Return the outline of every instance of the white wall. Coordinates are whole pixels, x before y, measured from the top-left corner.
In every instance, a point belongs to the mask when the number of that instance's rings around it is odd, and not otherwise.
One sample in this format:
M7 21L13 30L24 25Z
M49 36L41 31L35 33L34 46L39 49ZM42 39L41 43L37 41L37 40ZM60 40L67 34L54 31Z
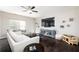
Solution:
M55 28L52 27L48 29L53 29L51 30L56 29L57 31L57 33L62 34L69 34L74 35L79 37L79 7L72 7L74 6L70 7L63 7L65 6L61 7L63 6L59 7L54 6L56 7L52 6L54 7L50 6L52 7L49 6L47 7L43 6L45 7L39 7L41 8L40 12L42 16L41 16L40 20L41 21L41 19L51 17L55 17ZM73 22L69 22L69 18L74 18L74 21ZM38 22L41 28L41 25L40 24L42 23L40 22L39 21L39 19L37 19L37 23ZM61 26L62 24L66 27L64 28L60 28L60 24ZM64 20L67 22L63 24L62 21ZM70 27L67 27L67 24L70 24Z
M50 6L46 6L42 7L37 7L37 9L38 9L41 16L41 18L37 19L39 18L36 19L26 17L14 14L7 13L3 12L0 12L0 38L3 37L7 36L6 35L6 33L7 25L6 27L8 20L12 19L13 21L13 19L16 20L25 20L26 22L26 30L30 32L36 31L35 30L35 28L37 29L37 31L38 33L41 27L42 29L41 24L41 19L51 17L55 17L55 28L57 31L57 33L62 34L66 34L64 33L71 34L77 36L79 36L79 26L78 28L79 22L79 7L74 7L76 6L72 7L74 6L70 7L63 7L65 6L61 7L63 6L59 7L55 6L56 7L52 6L54 7ZM62 25L62 20L65 20L67 22L64 24L65 28L60 28L60 25ZM35 26L35 19L37 23L39 24L40 28L39 28L35 27ZM72 23L68 21L69 19L70 18L74 18L74 21ZM70 24L70 27L65 26L68 24ZM50 28L48 29L55 29L52 27Z
M0 17L0 38L2 38L2 31L1 28L2 30L2 26L1 15Z
M7 37L6 36L6 29L8 28L7 25L10 19L11 20L22 20L26 21L26 31L33 32L34 32L35 28L34 25L35 25L34 21L36 21L32 18L27 17L14 14L12 14L0 11L0 39L3 38Z

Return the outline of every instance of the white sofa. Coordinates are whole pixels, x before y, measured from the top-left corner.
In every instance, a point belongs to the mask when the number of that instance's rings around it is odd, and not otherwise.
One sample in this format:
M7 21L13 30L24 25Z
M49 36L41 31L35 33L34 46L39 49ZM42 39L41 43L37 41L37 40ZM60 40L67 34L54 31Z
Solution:
M38 36L31 38L22 34L13 32L14 31L8 31L7 33L7 37L10 47L13 53L14 52L22 52L27 45L34 43L39 43L39 36Z

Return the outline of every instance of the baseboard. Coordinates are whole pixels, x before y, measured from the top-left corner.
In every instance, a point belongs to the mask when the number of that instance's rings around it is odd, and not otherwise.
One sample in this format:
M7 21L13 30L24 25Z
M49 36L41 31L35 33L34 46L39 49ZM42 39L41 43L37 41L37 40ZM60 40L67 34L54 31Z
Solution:
M0 37L0 39L3 39L7 37L5 37Z

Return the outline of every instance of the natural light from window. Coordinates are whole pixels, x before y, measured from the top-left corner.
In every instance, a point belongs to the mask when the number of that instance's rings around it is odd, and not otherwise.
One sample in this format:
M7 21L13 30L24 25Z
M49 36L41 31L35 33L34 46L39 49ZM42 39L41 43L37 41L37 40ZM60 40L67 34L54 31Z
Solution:
M19 30L25 30L26 24L26 22L21 20L10 20L9 22L9 26L8 24L9 28Z

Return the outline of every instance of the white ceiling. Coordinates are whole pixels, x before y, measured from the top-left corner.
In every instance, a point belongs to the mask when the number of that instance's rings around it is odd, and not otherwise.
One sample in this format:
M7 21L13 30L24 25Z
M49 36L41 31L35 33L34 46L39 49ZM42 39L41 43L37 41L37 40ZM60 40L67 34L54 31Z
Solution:
M40 14L38 13L33 12L29 10L29 11L25 12L22 10L26 10L25 9L19 6L0 6L0 11L3 11L15 14L26 16L31 17L40 17ZM31 14L29 14L29 12L33 13Z
M71 7L67 6L66 7L64 6L37 6L35 7L37 8L33 9L38 11L38 13L34 13L34 12L31 14L28 13L32 11L24 12L22 11L26 9L21 8L23 7L17 6L0 6L0 10L3 11L16 14L30 17L39 17L44 16L48 15L46 16L51 15L53 16L53 14L56 14L60 12L62 13L68 11L72 11L73 12L75 10L79 10L79 7L77 6L69 6Z

